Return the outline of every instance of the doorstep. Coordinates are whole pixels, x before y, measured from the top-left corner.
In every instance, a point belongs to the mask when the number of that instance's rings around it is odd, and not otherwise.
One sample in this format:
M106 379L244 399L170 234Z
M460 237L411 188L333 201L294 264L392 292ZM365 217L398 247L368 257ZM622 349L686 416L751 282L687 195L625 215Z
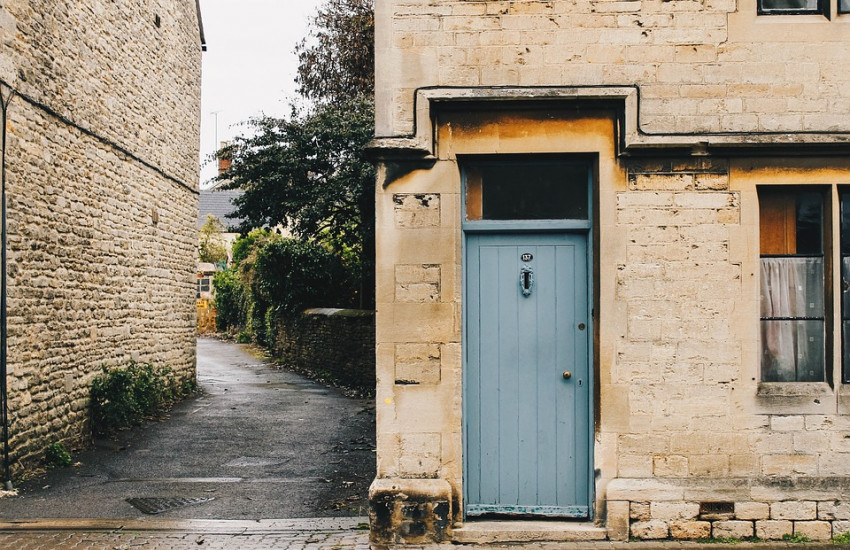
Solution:
M590 522L556 521L520 521L514 520L508 521L486 520L476 521L465 521L461 526L455 526L452 530L452 542L457 543L477 544L519 542L546 541L603 541L607 539L607 530Z

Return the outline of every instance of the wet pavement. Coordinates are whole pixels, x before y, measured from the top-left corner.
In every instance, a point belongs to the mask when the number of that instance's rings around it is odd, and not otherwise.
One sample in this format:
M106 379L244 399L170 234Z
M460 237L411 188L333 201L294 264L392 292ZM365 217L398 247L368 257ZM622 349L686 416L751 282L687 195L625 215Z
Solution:
M367 491L375 471L374 436L374 406L371 400L346 397L338 391L315 383L296 374L278 368L246 347L213 339L198 340L198 376L201 393L176 406L167 419L122 433L117 439L98 441L94 448L73 455L81 465L57 470L17 486L19 496L0 499L0 520L32 518L140 518L248 520L366 515Z

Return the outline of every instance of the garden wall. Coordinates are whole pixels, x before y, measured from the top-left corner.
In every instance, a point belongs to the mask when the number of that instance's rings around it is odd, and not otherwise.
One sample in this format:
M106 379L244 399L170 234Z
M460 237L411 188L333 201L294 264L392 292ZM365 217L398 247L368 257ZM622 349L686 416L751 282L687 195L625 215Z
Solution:
M366 310L319 308L306 310L298 320L281 319L276 322L274 333L270 336L269 348L273 355L295 370L348 387L372 393L375 387L375 312Z

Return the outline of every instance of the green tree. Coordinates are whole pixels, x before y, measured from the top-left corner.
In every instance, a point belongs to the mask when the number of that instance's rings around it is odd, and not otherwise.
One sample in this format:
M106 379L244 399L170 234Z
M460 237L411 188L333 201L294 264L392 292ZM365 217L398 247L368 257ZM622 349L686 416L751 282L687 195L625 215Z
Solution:
M256 227L286 226L297 236L327 243L341 258L352 258L361 266L363 307L372 306L371 293L374 251L374 167L363 156L363 149L373 136L373 103L361 97L355 97L344 101L322 104L305 113L293 112L288 120L266 117L252 120L253 135L236 137L226 151L232 158L231 169L218 178L229 188L239 188L245 192L234 201L235 215L242 219L239 230L245 233Z
M206 220L199 231L199 260L202 262L207 262L219 265L227 264L227 249L221 235L225 230L223 223L216 217L211 214L207 214Z
M335 100L356 95L372 96L374 89L374 17L373 0L328 0L312 20L309 34L296 48L299 60L298 74L296 81L299 85L299 93L306 98L320 101Z
M313 20L309 36L296 47L300 62L297 81L300 93L312 102L305 108L293 108L287 118L261 117L248 122L250 133L236 138L229 146L219 151L217 156L231 159L232 163L228 171L217 178L227 189L240 189L245 192L234 201L235 217L243 219L238 229L244 234L254 228L285 226L296 236L323 244L350 269L359 273L359 307L374 307L374 166L364 158L364 149L374 135L373 67L374 63L374 21L372 0L328 0Z

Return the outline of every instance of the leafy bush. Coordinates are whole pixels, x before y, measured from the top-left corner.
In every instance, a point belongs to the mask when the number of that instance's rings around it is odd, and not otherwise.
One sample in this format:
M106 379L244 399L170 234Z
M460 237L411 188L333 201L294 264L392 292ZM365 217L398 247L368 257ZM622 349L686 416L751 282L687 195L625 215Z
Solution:
M216 272L213 279L213 285L215 289L216 329L224 331L232 327L241 327L245 325L246 303L246 297L245 290L240 280L238 272L232 268Z
M267 242L281 238L278 234L266 229L254 229L244 236L239 237L232 245L232 260L234 265L238 265L245 261L255 248Z
M223 223L212 214L207 214L205 222L199 232L200 243L199 244L199 261L206 262L221 265L227 264L227 248L222 236L226 229Z
M223 331L232 330L239 333L240 341L254 341L262 345L269 345L271 327L275 326L274 320L281 317L295 317L306 307L349 307L355 304L358 298L357 288L360 269L356 255L344 249L333 251L325 244L293 238L285 238L265 230L255 230L235 242L234 249L234 261L239 261L235 268L216 273L213 282L216 292L217 328Z
M47 468L69 467L73 462L72 457L61 442L56 442L47 446L45 453L44 462Z
M143 419L157 416L173 402L194 390L195 386L194 381L180 380L174 377L170 367L156 367L150 364L139 364L132 361L127 367L103 368L102 374L93 380L91 394L93 429L97 434L107 434L140 423Z
M246 331L256 343L263 345L267 345L267 339L265 318L269 307L265 301L261 300L254 294L252 294L248 307L247 324Z
M252 268L251 289L253 294L281 314L295 314L307 307L344 307L352 305L356 296L355 275L343 262L341 258L322 245L314 242L289 238L270 242L258 248Z

